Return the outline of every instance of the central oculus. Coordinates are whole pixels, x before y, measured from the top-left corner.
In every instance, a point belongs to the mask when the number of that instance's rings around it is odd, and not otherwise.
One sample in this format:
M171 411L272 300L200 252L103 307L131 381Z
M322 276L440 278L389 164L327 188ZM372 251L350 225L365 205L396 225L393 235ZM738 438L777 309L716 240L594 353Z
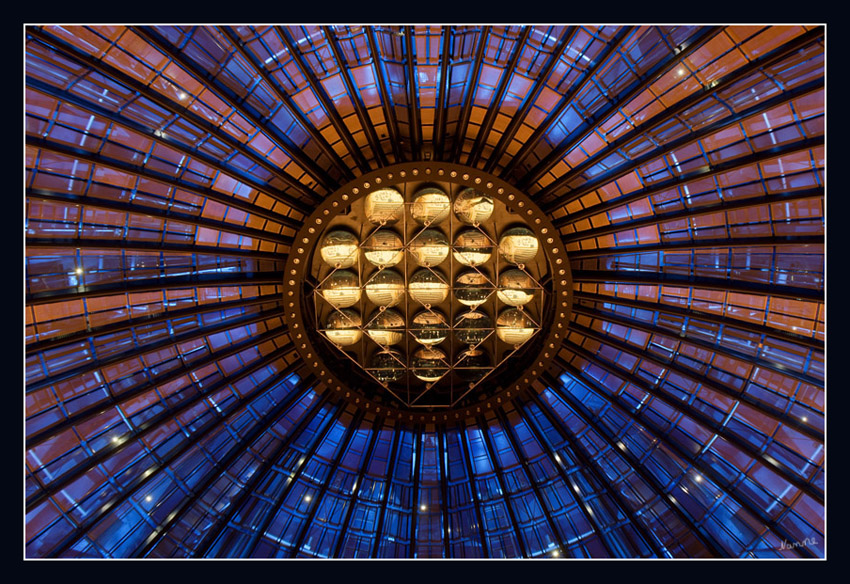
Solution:
M287 297L293 312L288 320L301 354L321 379L333 375L327 382L354 391L370 400L404 409L465 407L476 400L491 397L529 373L534 377L553 352L548 331L556 320L566 320L570 283L565 254L550 222L527 196L517 193L496 178L458 165L420 169L409 165L377 171L350 184L319 206L299 233L287 264Z

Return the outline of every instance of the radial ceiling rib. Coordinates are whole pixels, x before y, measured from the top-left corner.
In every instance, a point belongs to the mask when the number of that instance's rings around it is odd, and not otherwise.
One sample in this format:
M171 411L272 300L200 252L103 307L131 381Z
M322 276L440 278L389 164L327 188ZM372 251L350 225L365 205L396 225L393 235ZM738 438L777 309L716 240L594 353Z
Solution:
M129 215L140 215L146 217L161 219L165 222L172 220L179 223L202 227L217 231L221 230L251 240L261 240L289 247L294 241L293 237L280 235L273 232L242 226L237 223L224 222L186 213L182 213L171 208L163 210L155 207L132 204L110 200L90 195L83 196L38 188L26 188L26 195L28 200L44 201L70 207L76 206L94 209L113 211ZM244 247L232 250L237 253L245 252ZM217 253L224 251L219 247Z
M271 284L279 284L283 278L283 273L279 271L270 271L255 273L245 272L226 276L218 273L174 276L165 276L155 280L151 279L136 281L129 285L125 282L77 286L66 289L61 289L27 294L26 305L33 305L124 293L159 292L171 288L185 288L201 286L213 287L222 286L237 286Z
M615 222L607 226L588 229L564 235L561 239L566 243L571 243L585 239L614 233L627 229L638 229L643 227L719 213L767 206L773 203L789 202L810 199L823 198L825 191L823 185L814 188L775 192L768 195L729 200L721 200L715 203L702 204L676 211L661 213L641 218ZM594 206L585 211L568 215L569 220L564 218L554 222L556 227L563 227L604 213ZM618 251L629 246L618 246ZM571 254L571 259L578 257ZM694 244L699 244L698 239Z
M52 35L45 33L39 29L31 35L45 44L54 45L62 49L62 54L71 59L118 82L148 100L176 116L180 116L217 138L287 185L301 195L316 200L320 200L317 195L245 147L226 132L208 122L188 108L177 103L101 60L92 58L73 46ZM172 147L186 150L190 156L203 158L206 163L217 167L222 166L212 156L206 155L197 148L190 149L183 146L175 139L170 138L159 128L148 128L139 123L117 114L75 95L51 86L38 80L27 80L28 84L63 101L82 107L146 135L157 141L167 144ZM254 182L250 172L228 166L223 168L228 173L237 175L249 184ZM284 193L271 192L272 195L286 199L290 198ZM258 190L268 191L271 187L255 186ZM291 199L296 206L304 206L302 202Z
M823 492L785 465L727 430L722 424L716 422L706 415L680 400L674 400L660 392L641 383L642 389L696 420L739 449L775 472L786 481L821 503L824 498ZM726 394L731 398L743 401L743 397L732 392L726 387L713 382L705 375L701 376L690 370L673 363L654 358L648 351L640 351L607 335L599 334L583 326L574 324L573 329L580 335L597 343L607 345L618 351L631 355L662 369L672 371L691 379L714 391ZM569 340L569 349L585 359L619 377L629 375L629 371L623 369L620 364L610 365L604 360L598 358L580 344ZM763 404L755 405L760 412L784 424L795 426L796 422L783 412L773 411ZM639 384L639 380L635 379L630 383ZM816 467L813 478L817 473Z
M560 117L566 108L588 83L601 69L611 56L615 54L625 40L631 36L632 27L623 27L615 33L595 59L559 100L557 104L525 142L500 173L500 177L506 180L523 161L530 151L534 149L541 138L551 131L551 127Z
M473 146L467 157L466 166L475 167L480 159L482 149L492 128L499 108L510 81L511 74L516 68L520 57L523 53L532 27L523 27L518 38L514 43L513 51L505 68L495 92L490 99L490 103L482 123L478 130Z
M576 145L582 143L595 127L615 111L648 88L685 58L720 31L720 27L706 27L699 29L678 47L670 48L670 53L652 66L644 73L636 76L635 80L600 108L584 118L578 127L543 159L527 172L517 186L526 190L551 168L559 160Z
M453 44L453 26L445 26L442 31L440 50L440 65L439 82L436 99L436 107L433 140L433 147L435 160L444 160L445 152L448 92L449 65Z
M300 221L247 202L235 196L228 196L216 190L148 168L98 154L94 154L77 148L35 137L28 135L26 139L26 145L32 148L46 150L73 159L117 170L124 173L141 177L179 189L198 196L209 199L230 207L297 229L301 226Z
M666 108L650 119L617 138L545 187L539 194L542 199L571 182L592 166L640 137L645 136L669 120L679 116L711 95L717 99L718 94L751 75L779 62L813 43L822 42L823 29L814 29L794 40L791 44L782 46L719 79L714 80L699 91ZM713 123L703 126L675 141L665 143L664 147L641 157L654 158L679 147L682 142L691 142L698 138L723 129L743 119L792 100L813 91L823 88L824 82L823 78L783 92L752 107L736 112ZM628 165L639 165L640 161L630 161Z
M732 283L724 279L666 273L661 274L649 272L627 273L619 273L614 276L607 274L603 270L597 271L580 270L572 272L573 278L576 283L591 282L619 282L631 284L646 285L691 287L740 293L818 302L823 298L822 291L784 285L739 281Z
M706 312L671 304L663 304L628 298L591 293L579 290L574 293L575 303L591 302L604 305L616 305L632 308L639 310L654 311L687 319L694 319L722 327L742 330L767 337L771 337L791 344L813 349L823 352L824 344L821 340L788 331L754 323L750 321L738 319L711 312Z
M617 408L618 412L632 420L636 425L648 428L656 440L662 443L670 450L721 488L725 493L748 511L752 516L756 517L775 533L787 540L791 536L781 525L767 515L764 511L751 501L735 492L734 485L699 458L669 438L669 434L644 415L645 408L641 409L636 414L634 408L627 405L616 395L610 395L612 406ZM571 364L562 363L566 371L578 379L585 381L600 390L604 390L595 380L584 375ZM803 548L797 551L799 556L810 558L815 556L808 550Z
M231 420L237 414L241 413L244 405L249 403L278 380L273 377L256 386L239 404L233 407L226 413L212 418L202 427L197 429L192 436L192 440L187 440L177 449L153 465L135 480L134 489L126 488L101 507L98 513L86 518L79 527L62 542L52 550L50 557L62 557L76 541L97 525L100 520L107 516L109 511L117 507L145 485L157 478L158 474L206 439L210 435ZM240 440L235 440L230 448L238 454L242 454L242 449L263 430L263 424L257 424ZM280 402L273 411L278 413L288 402ZM137 438L146 433L147 429L137 433ZM269 417L274 420L273 416Z
M422 132L419 108L418 87L415 62L416 60L414 42L414 29L410 26L404 26L402 41L405 57L405 66L407 97L407 107L409 112L410 138L411 143L412 159L417 161L422 159Z
M508 145L514 138L517 131L533 106L550 76L574 40L580 27L567 27L557 45L548 59L547 63L536 77L521 106L511 119L493 151L485 162L484 171L492 174L496 166L503 156Z
M690 251L697 253L707 250L727 248L733 251L737 248L751 248L766 247L787 248L804 253L822 253L824 242L824 236L807 236L781 235L768 237L748 237L721 239L700 239L649 244L621 245L614 247L590 248L570 252L570 260L575 268L580 270L585 260L597 258L610 258L620 256L631 256L652 253L662 253L669 252L673 254ZM811 197L800 197L805 200ZM819 284L818 289L823 287Z
M452 162L459 162L465 140L466 140L468 123L470 114L474 100L475 91L478 86L481 68L483 62L491 27L485 25L478 34L478 42L475 54L474 60L471 66L471 73L469 78L466 82L465 93L458 119L453 151L449 160Z
M394 102L387 84L383 61L376 36L375 27L366 27L366 37L374 71L378 81L377 87L388 129L396 163L405 162L406 158L402 149L402 138L395 113Z
M556 391L561 398L570 406L572 413L576 416L587 426L594 429L595 433L606 441L608 447L614 451L618 452L618 456L628 461L629 465L645 484L651 488L660 499L664 501L680 521L689 528L689 535L693 536L710 556L721 557L725 555L722 547L708 531L703 526L695 524L691 515L670 493L671 486L661 484L655 476L645 470L643 465L627 450L614 448L619 436L613 435L606 426L601 425L593 414L567 391L561 391L557 382L546 371L542 377L552 391Z
M359 169L361 174L365 174L372 170L368 162L338 112L335 106L331 101L326 91L310 65L306 62L303 54L293 40L289 27L277 27L280 37L286 48L297 64L298 68L309 81L314 94L321 104L337 134L340 136L348 151L352 156Z
M239 95L222 83L211 74L192 62L152 26L130 27L135 32L199 82L215 91L216 96L256 127L266 131L269 138L275 141L277 145L314 179L328 191L333 191L338 184L294 143L273 124L266 123L261 113L256 111ZM302 118L300 113L283 94L277 90L277 86L269 80L262 67L258 67L236 39L230 38L228 27L221 27L221 31L233 44L236 52L255 67L256 73L275 91L280 103L294 119L298 120L300 128L304 129L337 167L346 168L336 156L320 135L316 134L312 124Z
M355 87L351 69L339 46L339 40L331 27L323 26L322 30L327 40L349 96L352 100L360 124L364 131L370 146L377 159L379 167L389 165L388 161L376 133L373 125L357 88Z

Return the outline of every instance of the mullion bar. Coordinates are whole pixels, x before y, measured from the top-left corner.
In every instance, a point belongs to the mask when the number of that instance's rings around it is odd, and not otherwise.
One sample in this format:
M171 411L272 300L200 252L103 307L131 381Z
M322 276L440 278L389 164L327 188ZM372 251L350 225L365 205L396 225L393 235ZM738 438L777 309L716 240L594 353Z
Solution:
M173 243L95 239L40 238L28 237L25 240L25 248L32 249L48 249L67 248L71 250L110 250L124 252L159 252L166 254L204 256L216 256L220 259L229 258L274 262L286 262L286 254L267 252L260 252L248 249L194 245L188 245Z
M269 135L281 148L290 157L315 180L329 191L335 190L335 181L286 136L271 124L264 123L263 116L246 104L243 97L236 94L213 76L190 61L186 55L151 26L133 26L132 30L178 65L200 83L215 91L216 96L255 127L267 131ZM254 65L260 77L268 82L267 78L262 70L252 59L248 58L239 41L230 35L229 27L220 27L220 31L232 42L236 51L248 62ZM290 102L278 95L281 102L299 122L299 126L312 136L313 128L309 123L305 123L299 114L291 110ZM330 160L336 162L338 157L329 155ZM321 137L316 142L323 145ZM274 89L276 85L268 84Z
M316 450L322 443L327 433L333 428L333 424L341 417L345 410L343 406L338 406L324 423L323 427L324 431L316 433L311 444L307 446L304 455L305 463L299 465L289 476L289 480L282 490L272 508L268 510L260 525L254 531L249 542L243 550L243 557L250 557L253 553L274 518L283 504L291 489L297 482Z
M405 25L402 43L405 48L406 57L405 62L405 70L407 78L407 97L409 113L409 124L411 136L411 148L413 161L417 161L421 160L422 156L421 148L422 144L422 133L420 125L421 121L418 103L418 92L416 89L416 76L414 58L415 45L413 40L414 34L413 27Z
M500 174L501 178L508 177L513 171L527 156L534 148L540 139L550 131L550 127L559 120L564 110L572 103L574 98L584 89L586 85L599 71L605 64L611 56L631 34L633 27L621 27L607 43L595 60L572 84L567 92L563 95L554 109L550 112L504 168Z
M635 425L647 427L657 439L663 443L685 461L711 479L731 499L761 521L770 530L787 541L793 541L794 537L787 533L784 528L774 520L768 517L764 511L745 498L735 494L722 476L708 464L697 457L670 438L668 433L657 427L655 423L641 415L635 415L633 408L622 402L621 398L616 395L610 395L606 392L602 392L599 383L583 375L573 365L562 363L564 369L581 381L586 382L594 386L606 396L611 404L616 407L616 411L630 418ZM804 557L815 557L808 548L799 547L795 549Z
M147 292L194 287L230 287L253 286L266 284L280 285L284 277L282 271L265 271L261 272L243 272L230 276L217 273L185 275L181 276L168 276L157 279L136 280L131 286L126 281L106 284L69 286L65 288L28 294L26 298L26 306L118 294Z
M450 51L451 50L453 26L443 26L441 42L442 46L440 53L442 57L440 60L440 83L437 91L436 102L437 106L435 116L433 139L433 144L435 160L439 161L443 160L447 112L448 88L448 69L451 58Z
M409 558L416 558L416 532L419 502L419 496L420 470L424 456L422 454L422 444L424 440L424 433L421 425L414 425L412 432L413 436L413 480L411 490L412 503L411 508L410 530L409 541L410 539Z
M543 197L566 184L595 164L639 137L645 136L668 120L681 114L711 96L717 94L754 73L775 64L814 43L823 40L824 28L816 28L733 71L720 79L715 80L701 90L668 107L658 114L618 138L559 177L545 188L539 195ZM687 134L684 138L690 141L730 126L751 115L789 101L812 90L812 87L823 87L823 79L786 91L755 106L736 113ZM666 152L678 148L682 139L666 143L660 150ZM628 166L633 167L641 164L636 161L628 161Z
M374 448L383 425L384 418L376 418L371 429L371 435L368 446L364 450L360 468L352 490L351 497L347 510L340 527L339 536L333 550L330 555L331 558L339 558L341 553L343 544L349 524L358 500L357 496L358 488L360 487L372 456L374 452Z
M704 312L671 304L664 304L632 299L621 297L596 294L575 290L574 295L574 301L577 305L581 301L608 304L615 304L630 308L652 311L710 323L726 328L732 328L765 336L824 352L824 342L816 339L742 320L735 319L708 312Z
M116 444L112 443L76 465L73 469L64 473L61 477L46 486L40 486L40 490L26 502L26 508L29 512L46 499L54 496L69 484L100 464L121 450L133 440L139 440L152 431L157 429L159 425L170 418L174 418L198 402L222 388L239 381L274 362L278 358L284 357L292 349L286 348L277 350L240 370L233 376L224 378L213 384L201 389L194 395L170 409L166 409L128 432L129 436Z
M135 205L102 198L95 195L79 195L71 193L65 193L39 188L27 187L26 192L27 198L59 203L75 204L91 208L114 211L131 215L138 215L176 221L210 229L234 234L251 239L260 239L287 246L291 246L295 238L224 221L219 221L176 211L172 209L163 210L150 206Z
M464 422L458 425L458 440L462 448L462 457L464 461L468 478L470 497L473 502L482 552L484 558L492 558L492 554L488 544L485 529L485 525L481 509L481 504L477 490L477 486L471 462L471 454L468 442L467 429L467 424ZM516 538L520 538L519 533Z
M696 420L752 458L778 474L785 480L820 503L824 502L824 493L818 489L808 480L790 470L787 466L767 454L760 448L754 447L727 430L724 423L715 422L707 415L681 400L675 400L664 391L651 386L632 376L630 371L616 367L600 359L576 343L569 341L567 347L577 355L619 378L627 377L630 382L654 397ZM749 401L744 399L743 394L737 394L724 386L707 382L705 378L672 363L667 364L652 357L647 351L640 351L619 342L615 339L598 334L572 322L571 329L588 338L637 357L664 369L677 373L717 392L739 401ZM751 404L760 412L776 421L798 429L787 414L769 410L764 404Z
M444 425L438 425L436 431L438 446L438 468L442 469L440 472L440 486L442 503L441 507L443 527L442 533L443 539L443 550L444 558L451 558L451 547L450 524L448 490L448 473L446 439L446 429Z
M57 336L31 343L26 346L26 355L28 356L68 344L84 341L106 335L124 331L136 327L162 323L169 320L188 317L195 317L203 314L249 307L260 304L280 304L284 299L278 294L268 294L249 298L227 301L215 304L199 304L186 308L143 315L118 321L114 321L108 324ZM41 323L32 323L36 325Z
M637 75L631 83L615 96L610 97L608 101L590 116L583 119L582 123L554 148L527 173L516 187L526 190L554 166L575 146L582 143L595 127L620 107L629 102L655 83L687 57L701 47L720 31L722 27L701 27L686 40L641 75Z
M576 416L608 443L609 447L628 462L630 467L659 498L667 502L668 507L700 542L713 557L727 557L723 547L702 527L694 523L689 513L666 490L664 485L660 484L654 476L643 469L641 461L635 458L631 452L614 448L615 436L612 436L606 427L600 427L591 413L568 392L558 392L569 405L572 412ZM544 382L554 391L559 385L547 371L543 376Z
M749 282L741 280L730 281L719 278L712 278L697 276L690 276L668 273L659 274L655 273L632 273L620 272L613 274L609 271L572 270L573 281L577 284L586 283L621 283L643 285L682 287L693 287L734 293L763 295L768 297L785 298L802 301L824 302L824 291L783 285Z
M489 432L488 423L485 418L480 416L475 419L477 424L481 429L481 433L490 458L494 474L498 482L504 504L511 522L522 557L527 558L531 557L527 550L526 545L510 500L501 467L496 457L495 452Z
M316 513L321 505L330 485L333 473L337 471L341 460L352 437L362 421L365 415L363 411L358 409L356 413L348 424L345 432L339 443L338 450L329 466L329 474L328 479L321 486L318 493L312 500L312 505L303 524L299 530L289 556L291 559L297 557L299 551L307 534L312 526L312 522ZM353 501L349 499L349 506L353 506ZM340 533L340 540L342 537L342 533Z
M25 448L28 450L70 428L96 417L108 408L121 406L128 401L141 394L185 376L210 364L276 338L287 332L276 329L249 339L217 352L212 352L202 359L188 363L175 370L170 370L161 376L153 377L131 389L116 395L110 393L108 397L74 414L69 415L58 424L51 425L26 439Z
M522 122L528 114L553 70L569 47L571 41L578 31L579 27L572 26L567 28L562 37L550 56L546 65L537 75L520 108L512 117L502 136L482 169L488 173L492 173L494 168L504 155L505 149L514 137Z
M176 116L181 116L203 130L221 140L236 151L300 193L317 200L316 194L295 181L229 135L189 109L176 103L146 86L114 66L86 54L69 43L39 28L27 29L28 34L51 47L60 49L63 56L71 58L90 69L116 81L141 96ZM56 97L73 103L114 119L118 123L128 126L170 146L180 148L175 140L164 140L149 129L132 120L110 112L66 91L53 88L49 90ZM224 172L237 174L241 180L251 181L250 174L228 166ZM48 85L43 82L28 78L27 85L31 85L42 91L48 91ZM200 150L187 149L192 157L200 154ZM286 149L287 153L297 160L290 149Z
M313 419L313 414L320 411L330 400L330 394L326 392L318 397L290 432L282 439L281 443L258 470L253 474L235 501L231 502L225 514L219 517L196 547L192 555L194 557L204 557L235 516L241 509L258 486L262 484L282 455L301 434ZM298 399L302 398L311 387L307 387L304 391L297 394ZM294 399L286 405L293 405L298 400ZM279 421L276 417L273 423Z
M402 441L401 428L397 426L392 427L393 441L390 449L386 473L385 472L384 490L378 513L378 520L374 531L375 537L368 557L374 559L378 557L377 554L379 550L385 515L390 492L391 483L395 467L395 462L398 456L399 447Z
M249 448L251 444L273 428L287 409L303 397L306 392L312 390L310 386L302 388L300 383L298 388L294 390L269 413L264 417L265 423L257 423L249 434L240 441L241 448L233 448L225 459L217 461L217 465L211 470L204 481L194 489L191 495L184 498L178 508L168 515L166 521L153 531L130 557L146 557L161 539L169 532L171 527L180 521L183 517L220 477L226 473L229 466L234 462ZM274 454L276 455L294 439L295 433L289 433L281 442ZM255 472L250 478L242 493L253 491L249 486L254 486L261 473ZM315 401L313 409L320 406L329 394L325 394L321 399ZM276 460L275 456L264 462L267 464ZM304 423L309 420L309 416L305 416Z
M818 198L823 199L825 188L821 186L807 189L796 190L730 201L722 200L716 203L691 207L668 213L660 213L637 219L612 223L608 225L563 235L561 239L565 245L596 237L614 234L626 230L658 225L683 219L687 219L720 213L764 207L776 203L785 203ZM566 221L555 221L556 227L562 227L581 219L572 215L566 216ZM693 243L700 243L701 239L694 239ZM591 215L596 216L601 212L597 211ZM641 246L630 246L639 250ZM747 241L747 237L740 240Z
M564 546L567 539L566 534L560 532L558 526L552 518L544 499L528 467L528 463L520 446L519 441L514 433L514 429L507 419L503 411L497 409L496 413L497 419L504 431L512 448L521 462L521 466L522 470L525 474L550 529L554 537L558 538L557 545L560 554L566 557L566 550ZM610 557L616 557L609 545L600 529L596 531L600 536L600 540ZM499 465L495 460L493 465ZM521 537L519 533L517 537Z
M592 207L596 213L604 212L641 199L670 190L688 183L726 173L762 163L769 160L823 146L825 142L824 135L806 138L770 148L714 164L704 164L694 170L638 190ZM556 210L592 192L607 183L610 178L606 175L600 175L563 195L541 205L544 211L549 212ZM691 139L693 135L689 134L686 138Z
M214 201L228 207L232 207L253 215L282 224L297 230L303 225L301 221L245 201L235 196L230 196L208 187L204 187L169 175L162 172L153 170L116 159L106 157L101 154L94 154L84 150L33 136L29 135L26 138L26 146L44 150L79 160L97 166L101 166L156 182L165 184L177 190L183 190L190 194Z
M750 363L757 367L763 368L811 385L822 387L823 380L796 371L785 366L754 355L750 355L716 343L711 343L698 338L688 337L682 341L698 347L706 349L715 354L723 355ZM679 342L677 333L636 319L626 319L612 313L604 313L581 306L577 304L572 307L573 314L581 314L590 318L614 324L618 324L630 329L642 331L654 336L667 337L674 341ZM823 437L822 433L815 432L806 425L793 426L800 431L822 441ZM788 425L794 425L790 421Z
M388 165L388 161L377 136L374 127L361 99L360 95L353 83L351 69L340 49L338 39L332 29L323 25L322 29L339 69L349 97L353 103L357 116L378 162L379 167L384 167Z
M328 96L319 80L309 64L305 62L303 55L290 36L290 32L286 27L276 26L276 30L281 40L301 72L308 81L309 85L328 117L333 127L342 140L347 149L363 174L368 173L371 169L368 161L362 153L334 105ZM350 99L355 100L356 96L352 95ZM343 76L346 74L341 71Z
M492 97L481 125L478 130L477 136L467 159L466 165L474 168L480 158L482 149L491 130L501 105L501 102L508 87L511 76L515 71L518 62L523 52L532 27L523 25L521 34L515 42L512 54L508 62L502 69L502 74L498 85Z
M142 344L130 350L120 352L110 357L98 359L93 361L31 383L27 385L26 390L27 394L60 382L141 356L146 353L153 352L166 347L184 343L240 327L273 319L283 319L285 312L283 307L219 322L213 325L199 326L178 335L174 335L152 343Z
M479 33L478 44L474 60L471 66L471 76L468 80L462 107L458 118L453 151L449 162L455 162L459 161L463 150L463 146L466 139L466 135L468 123L484 57L486 52L487 42L491 29L489 26L483 26Z
M372 60L372 65L378 81L377 87L387 123L391 143L395 157L395 162L400 163L405 161L405 157L401 149L401 136L392 100L392 94L388 87L383 68L383 65L374 27L366 26L365 32Z
M773 236L767 237L717 239L701 239L678 242L663 243L652 245L625 245L613 247L569 251L569 260L576 262L582 260L603 257L674 251L694 251L702 249L727 248L777 247L792 246L795 251L803 250L807 248L823 248L825 244L825 236Z

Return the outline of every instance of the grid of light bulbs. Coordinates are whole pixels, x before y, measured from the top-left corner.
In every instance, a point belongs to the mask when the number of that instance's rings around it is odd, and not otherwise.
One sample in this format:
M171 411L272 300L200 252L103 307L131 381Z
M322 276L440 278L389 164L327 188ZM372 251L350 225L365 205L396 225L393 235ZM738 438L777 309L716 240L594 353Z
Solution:
M454 198L439 185L416 188L409 200L395 187L378 188L365 196L361 208L368 227L359 236L346 226L331 224L319 241L318 257L320 265L313 294L317 330L375 380L408 405L415 405L425 391L439 384L447 384L455 401L472 390L539 332L544 291L535 261L541 246L534 232L517 217L502 226L492 223L496 201L472 187L462 188ZM497 315L495 320L486 312L488 307ZM448 301L448 316L443 309Z

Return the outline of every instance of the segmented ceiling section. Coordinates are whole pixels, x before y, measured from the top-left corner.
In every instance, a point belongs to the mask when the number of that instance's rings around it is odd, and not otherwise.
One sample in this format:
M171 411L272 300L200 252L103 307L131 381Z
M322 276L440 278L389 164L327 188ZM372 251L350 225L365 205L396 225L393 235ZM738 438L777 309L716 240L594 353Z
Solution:
M824 223L825 26L471 26L25 26L26 557L48 557L453 557L824 557ZM465 420L434 421L429 415L400 417L365 408L314 379L299 359L283 318L283 268L296 232L317 204L350 180L387 165L412 161L466 164L515 184L549 214L568 250L574 283L573 318L554 365L517 396L476 407Z

